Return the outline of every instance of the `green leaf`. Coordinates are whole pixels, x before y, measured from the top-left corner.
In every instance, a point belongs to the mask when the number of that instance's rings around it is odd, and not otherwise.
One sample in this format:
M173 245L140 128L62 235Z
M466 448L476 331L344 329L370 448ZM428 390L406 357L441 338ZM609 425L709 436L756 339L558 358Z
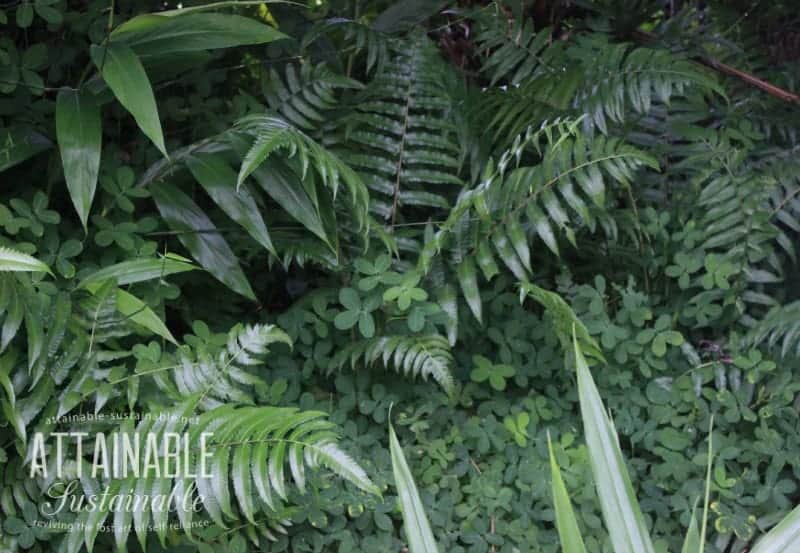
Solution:
M85 230L96 187L99 170L102 138L102 126L99 107L90 93L63 88L58 94L56 104L56 132L67 186L73 203Z
M462 291L465 298L471 311L477 320L482 324L482 304L480 294L477 283L475 264L472 257L467 257L462 260L457 269L457 274Z
M161 55L171 53L219 49L245 45L263 44L288 37L269 25L250 18L228 14L216 13L210 14L194 13L175 17L165 16L161 14L146 14L137 16L116 28L110 36L115 44L125 44L140 55Z
M616 432L602 402L578 342L577 336L573 331L573 343L577 368L579 400L592 470L606 525L615 553L655 553L654 549L635 495L619 446Z
M151 193L162 216L171 229L177 232L179 239L201 266L232 290L250 299L255 300L255 295L233 252L214 224L191 199L172 184L162 182L151 187Z
M47 137L27 127L12 127L10 128L0 129L0 172L20 163L51 147L52 143Z
M702 543L697 523L696 514L696 508L693 508L691 516L690 523L681 551L681 553L700 553Z
M146 258L122 262L106 267L88 275L78 284L78 288L85 288L90 284L102 282L108 280L112 280L119 286L160 278L173 274L194 270L198 268L187 259L175 254L169 253L160 258Z
M797 506L769 532L757 541L755 547L752 548L751 553L800 553L800 506Z
M4 247L0 247L0 272L45 272L53 276L53 274L49 267L44 263L33 257L9 248Z
M349 311L344 311L336 315L334 319L334 324L336 328L342 330L346 330L351 328L358 322L360 313L359 311Z
M404 523L404 529L410 553L438 553L438 547L434 538L415 483L391 423L389 427L390 437L390 451L394 476Z
M133 322L146 328L155 334L160 336L177 345L177 341L159 317L154 313L150 307L137 297L121 289L115 289L116 307L118 311ZM91 293L95 294L102 291L104 282L96 282L88 284L85 288Z
M165 157L169 157L167 153L152 87L140 60L130 48L121 44L113 44L106 47L91 45L91 57L106 83L112 91L117 99L133 116L142 132L148 137Z
M586 550L569 496L562 478L560 469L556 460L548 431L548 443L552 480L552 489L557 528L563 553L585 553Z
M220 155L209 154L193 155L187 159L186 164L192 174L218 206L232 219L246 229L251 236L270 252L277 255L270 238L269 233L254 198L246 186L236 187L236 174Z
M268 167L263 166L253 172L253 176L266 193L290 215L311 232L330 245L320 214L303 188L301 183L295 174L289 169L283 166L272 165Z

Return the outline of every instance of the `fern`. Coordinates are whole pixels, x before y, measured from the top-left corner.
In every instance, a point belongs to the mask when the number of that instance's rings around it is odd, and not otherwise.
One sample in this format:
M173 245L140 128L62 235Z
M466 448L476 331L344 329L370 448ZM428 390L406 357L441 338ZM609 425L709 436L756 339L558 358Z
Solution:
M153 374L158 376L157 381L164 390L183 398L200 393L200 406L204 409L213 409L231 402L239 404L256 404L254 392L261 396L268 388L266 382L257 375L263 365L271 344L282 343L291 346L291 340L282 330L272 325L238 325L229 331L227 347L215 355L209 352L201 345L195 349L183 347L179 353L175 368L171 371L173 388L161 376L157 368L151 370Z
M388 36L360 22L341 17L336 17L317 22L304 36L302 46L307 49L322 37L340 34L342 42L350 47L347 50L349 57L365 51L366 55L364 62L366 73L370 73L374 70L381 71L389 53Z
M708 73L695 63L666 50L635 47L625 44L610 45L602 39L582 38L567 53L572 62L583 63L584 84L575 97L574 105L589 117L584 121L596 127L603 133L608 133L608 122L621 123L625 121L627 112L644 113L648 112L656 99L667 104L673 95L682 95L691 85L703 91L716 92L724 97L724 91Z
M636 171L644 167L658 168L656 161L639 150L616 139L598 137L589 142L577 128L579 121L549 124L538 130L531 129L516 139L512 147L503 154L496 165L487 165L485 177L478 186L463 193L447 219L427 241L419 259L419 267L424 272L428 271L435 256L444 249L449 249L451 262L458 267L458 278L463 295L476 319L481 320L480 299L477 292L477 268L481 269L486 279L491 279L499 270L494 257L496 253L518 280L526 280L533 271L531 248L536 236L556 255L560 254L557 230L564 234L570 243L577 245L574 228L584 226L593 231L596 222L595 211L603 209L609 182L629 187ZM533 154L539 163L522 166L517 165Z
M282 76L274 69L270 69L268 76L261 86L268 106L297 128L307 132L312 131L320 127L323 122L327 121L331 110L337 106L338 102L334 94L337 89L360 89L364 86L357 81L334 73L323 63L315 65L308 63L299 66L287 64Z
M428 335L426 336L382 336L350 343L335 354L329 365L329 370L340 369L347 364L354 368L360 363L371 366L380 360L385 368L393 367L395 371L403 373L408 376L421 376L425 379L432 378L451 396L454 391L454 384L451 369L454 359L446 339L438 335Z
M500 81L515 86L544 72L549 75L554 72L550 64L550 58L554 57L549 49L552 38L552 29L547 27L536 31L532 20L523 18L514 20L507 19L500 10L494 9L491 15L486 15L482 12L476 12L477 28L474 38L478 52L484 59L481 71L490 77L492 87Z
M800 300L785 305L773 307L762 320L758 321L746 336L745 344L762 345L779 350L781 356L800 356Z
M448 208L448 198L461 183L457 175L460 162L454 127L448 120L449 100L440 74L448 69L438 57L436 49L424 35L416 34L405 41L396 41L391 44L391 57L383 69L356 100L356 112L347 118L346 159L362 175L372 194L371 210L392 224L409 221L399 214L403 206Z
M358 175L335 155L283 119L267 114L244 117L237 123L235 130L253 137L254 142L243 158L237 181L237 187L278 149L286 150L288 158L295 158L299 165L300 171L299 176L304 185L309 181L306 177L310 166L316 171L325 187L336 197L340 183L344 183L352 205L351 213L354 217L358 229L364 231L368 230L368 192ZM316 201L316 191L309 195Z
M192 536L193 499L196 493L205 511L214 523L223 529L237 521L244 521L269 539L275 539L266 521L274 528L289 524L289 520L275 519L284 509L280 502L289 500L289 479L285 473L288 464L292 484L302 493L306 488L306 470L324 467L368 493L379 495L379 491L360 466L338 446L335 426L324 418L321 412L303 412L293 408L221 406L205 412L188 428L187 422L201 397L196 394L158 417L144 419L135 427L122 428L123 432L143 436L153 432L158 443L167 432L188 432L191 451L188 461L188 474L180 474L174 477L146 472L144 467L138 467L141 475L108 481L104 485L122 497L135 493L141 497L173 497L174 502L161 508L154 502L139 510L117 509L108 525L113 527L117 548L126 552L129 533L133 530L144 549L149 525L154 527L164 545L171 509L188 535ZM107 508L82 513L66 539L68 552L77 552L83 544L91 551L100 527L111 513ZM206 469L212 477L204 475L201 464L200 433L213 434L205 444L211 455ZM191 500L187 503L182 502L186 493Z

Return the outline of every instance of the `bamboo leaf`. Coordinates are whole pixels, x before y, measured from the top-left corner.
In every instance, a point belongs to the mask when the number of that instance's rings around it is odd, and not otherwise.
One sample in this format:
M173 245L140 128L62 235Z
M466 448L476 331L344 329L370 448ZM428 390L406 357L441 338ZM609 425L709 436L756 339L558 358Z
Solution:
M477 282L475 264L472 257L467 257L462 260L457 269L457 274L462 291L471 311L477 320L482 323L482 304Z
M149 306L140 299L133 295L121 289L115 289L116 305L118 311L133 322L142 326L175 344L178 344L174 337L162 321ZM95 294L102 290L104 282L94 282L84 286L90 293Z
M98 283L108 280L112 280L119 286L136 283L163 277L173 274L195 270L197 266L192 264L190 260L176 254L168 253L160 258L145 258L121 262L98 270L87 276L78 284L78 288L85 288L91 284Z
M166 16L162 14L146 14L135 17L116 28L110 37L115 44L124 44L140 55L161 55L169 53L186 52L228 48L237 46L262 44L286 38L284 34L266 24L251 18L229 14L215 13L211 14L199 13L188 13L179 17Z
M800 552L800 506L797 506L769 532L757 541L755 546L750 553L796 553Z
M67 186L73 203L85 230L96 188L100 163L102 135L102 126L99 107L90 93L63 88L58 94L56 104L56 132Z
M696 517L696 505L692 511L689 528L688 528L681 551L681 553L700 553L702 541L701 539Z
M290 215L311 232L324 241L329 244L328 236L325 231L321 216L302 186L296 175L288 168L276 165L268 167L261 167L253 172L253 176L266 193Z
M162 182L151 187L151 192L161 215L169 226L178 233L179 239L201 266L232 290L250 299L255 299L255 295L233 252L214 224L192 200L172 184Z
M140 60L130 48L122 44L113 44L105 47L95 45L91 46L91 57L109 87L117 99L134 118L142 131L153 143L165 157L169 157L166 149L153 91L149 80Z
M195 178L219 207L230 217L247 230L249 234L267 250L277 255L270 238L269 233L254 198L246 186L236 187L237 176L233 169L220 156L212 154L192 155L186 162L187 166Z

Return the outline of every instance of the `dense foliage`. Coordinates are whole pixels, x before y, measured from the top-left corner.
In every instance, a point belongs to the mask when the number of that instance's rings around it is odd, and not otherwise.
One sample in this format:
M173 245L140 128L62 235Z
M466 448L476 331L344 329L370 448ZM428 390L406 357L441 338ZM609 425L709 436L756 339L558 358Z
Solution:
M548 434L588 552L610 551L613 544L604 528L580 413L573 332L615 426L655 551L679 551L711 465L708 552L742 553L798 503L800 471L800 380L800 292L796 245L800 231L800 173L797 161L797 16L790 3L636 0L497 0L493 2L318 0L311 2L187 2L21 0L0 4L0 518L0 551L160 550L196 551L390 552L405 548L389 432L390 416L440 548L451 553L558 551ZM213 482L197 478L202 512L145 509L128 514L107 509L63 514L63 532L40 524L51 477L29 477L35 433L69 432L214 432ZM140 493L187 489L185 478L129 478L108 481L77 469L88 457L67 467L86 495L103 486Z

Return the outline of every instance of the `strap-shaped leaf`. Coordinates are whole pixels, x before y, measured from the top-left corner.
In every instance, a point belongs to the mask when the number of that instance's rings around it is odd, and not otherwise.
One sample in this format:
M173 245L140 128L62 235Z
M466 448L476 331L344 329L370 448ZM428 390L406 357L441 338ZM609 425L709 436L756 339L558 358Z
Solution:
M51 147L52 143L48 138L38 132L26 127L11 127L13 128L0 129L0 172L20 163Z
M751 553L796 553L800 552L800 506L797 506L777 525L757 542Z
M214 224L198 206L185 194L172 184L163 182L151 187L151 193L162 216L170 227L177 232L179 239L201 266L232 290L250 299L255 299L255 295L233 252Z
M134 118L142 132L148 137L164 156L168 157L152 87L140 60L130 48L122 44L112 44L104 47L95 45L91 46L91 57L109 87L117 99Z
M471 311L478 321L482 323L482 303L477 283L476 270L475 264L472 257L467 257L462 260L457 269L457 273L462 292Z
M390 439L390 451L395 482L398 491L399 501L404 523L404 529L410 553L438 553L439 550L435 540L415 483L398 440L391 423L389 427Z
M556 524L563 553L585 553L586 550L571 502L563 480L559 466L556 460L551 441L548 432L548 446L550 461L552 481L552 490L556 520Z
M86 228L89 213L95 192L99 170L102 138L102 126L99 107L91 93L64 88L58 94L56 104L56 132L66 181L70 196L84 228Z
M46 264L31 256L6 247L0 247L0 272L45 272L53 275L50 269Z
M229 14L215 13L211 14L197 13L188 13L179 17L172 17L161 14L146 14L138 16L119 26L111 35L113 42L127 45L139 55L161 55L169 53L200 51L266 43L285 38L284 34L272 27L255 19Z
M133 322L146 328L155 334L160 336L177 345L177 342L162 320L157 316L149 306L140 299L124 290L118 288L114 291L116 299L116 307L119 312ZM85 286L90 293L95 294L101 291L104 287L104 282L93 282Z
M98 270L85 277L79 284L80 289L94 283L98 283L108 280L113 280L119 286L165 277L169 275L193 270L198 268L190 260L176 254L169 253L159 258L145 258L121 262Z
M262 167L254 171L253 176L264 191L290 215L316 236L329 244L329 239L324 227L321 215L302 185L299 178L287 167L281 164L275 164L268 167Z
M232 219L246 229L248 233L266 249L276 255L276 253L265 224L255 200L246 186L236 186L237 175L234 171L221 156L213 154L198 154L187 159L186 164L192 174L218 206Z
M689 528L688 529L682 546L681 553L700 553L702 541L700 536L700 532L698 528L696 516L696 506L692 511Z
M604 519L615 553L651 553L655 552L632 486L619 445L616 433L602 402L576 336L572 335L578 379L579 400L591 465Z

